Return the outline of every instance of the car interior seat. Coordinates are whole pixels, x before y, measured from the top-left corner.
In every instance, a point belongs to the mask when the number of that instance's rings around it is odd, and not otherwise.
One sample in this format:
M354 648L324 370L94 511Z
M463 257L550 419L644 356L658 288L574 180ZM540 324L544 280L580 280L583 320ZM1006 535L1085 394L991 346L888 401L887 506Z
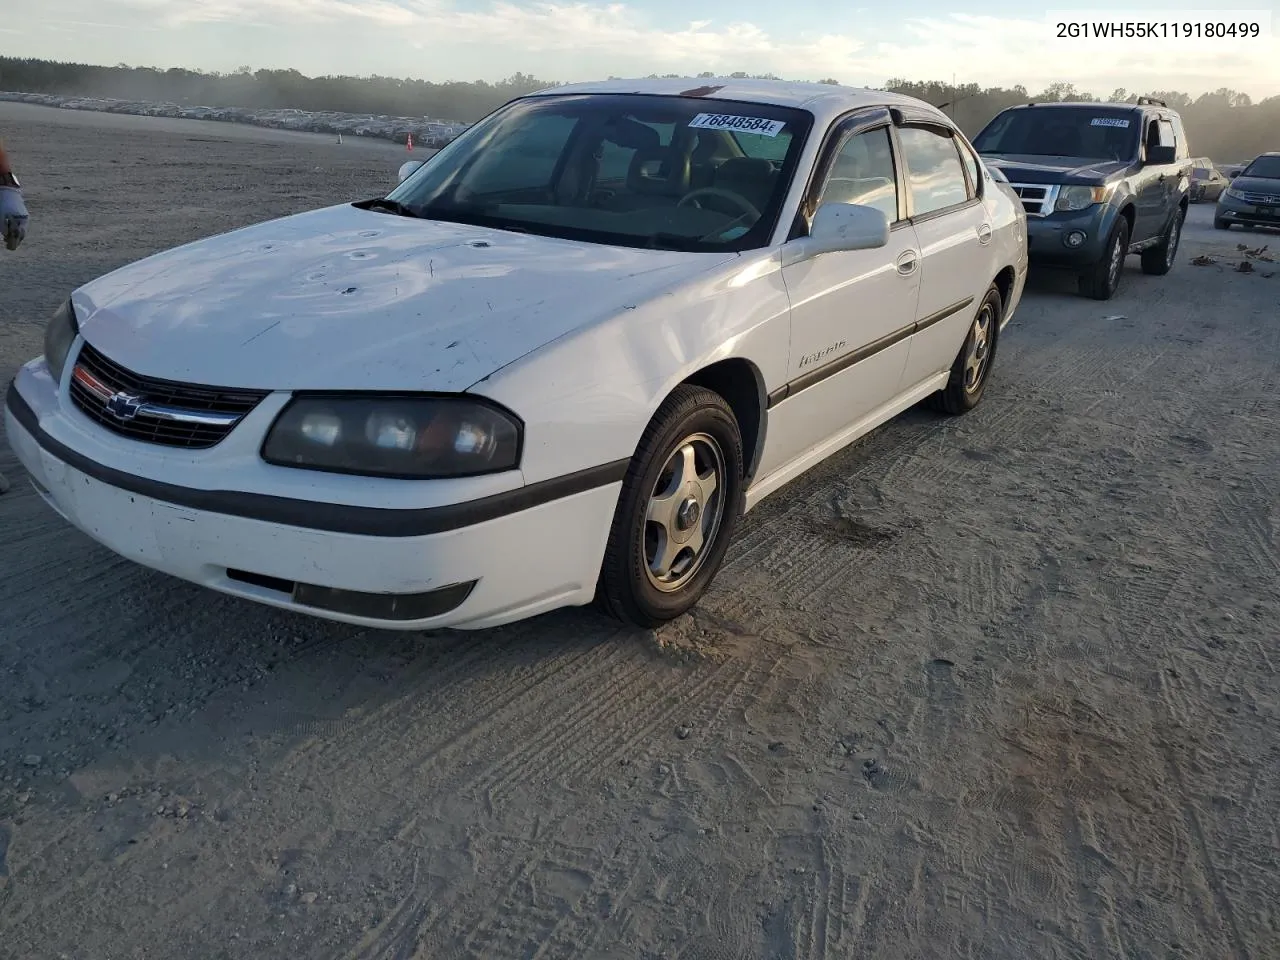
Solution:
M734 157L721 164L716 171L713 186L738 194L756 207L761 213L768 204L773 192L777 174L771 162L765 158Z

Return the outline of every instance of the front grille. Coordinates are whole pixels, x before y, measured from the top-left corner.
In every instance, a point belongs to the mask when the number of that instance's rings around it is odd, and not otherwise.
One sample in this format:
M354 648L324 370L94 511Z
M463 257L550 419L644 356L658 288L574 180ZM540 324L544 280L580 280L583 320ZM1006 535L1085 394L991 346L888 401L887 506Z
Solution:
M1238 194L1243 201L1254 205L1267 206L1280 206L1280 194L1242 193Z
M1019 197L1028 216L1045 216L1053 212L1059 190L1059 185L1010 183L1011 187Z
M113 362L86 342L77 357L70 385L71 397L77 408L103 427L117 434L144 442L190 449L210 448L220 442L270 392L194 385L138 375Z

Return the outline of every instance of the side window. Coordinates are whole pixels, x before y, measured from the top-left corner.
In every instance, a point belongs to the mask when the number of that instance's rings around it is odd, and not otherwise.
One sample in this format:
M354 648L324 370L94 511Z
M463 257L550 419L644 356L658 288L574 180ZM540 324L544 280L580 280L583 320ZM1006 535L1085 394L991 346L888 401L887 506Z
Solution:
M961 162L953 139L929 129L917 127L904 127L899 131L913 204L913 214L918 216L963 203L969 198Z
M859 204L875 207L883 212L891 223L898 220L898 202L893 155L888 126L862 132L848 138L841 147L833 162L830 173L819 198L819 204L829 202Z
M506 130L503 136L495 138L496 147L483 151L465 176L464 186L467 193L484 194L505 191L544 188L548 187L558 161L577 122L575 118L545 115Z

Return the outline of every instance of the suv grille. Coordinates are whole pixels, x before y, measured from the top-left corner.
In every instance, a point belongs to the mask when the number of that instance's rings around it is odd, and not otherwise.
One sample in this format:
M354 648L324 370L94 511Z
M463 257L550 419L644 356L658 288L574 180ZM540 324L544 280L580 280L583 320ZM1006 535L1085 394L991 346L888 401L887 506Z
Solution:
M1012 188L1022 201L1024 209L1028 216L1044 216L1053 212L1060 187L1056 185L1010 183Z
M137 375L114 363L86 342L77 357L70 384L70 395L77 408L99 424L115 433L144 442L191 449L209 448L221 441L269 392L190 385Z

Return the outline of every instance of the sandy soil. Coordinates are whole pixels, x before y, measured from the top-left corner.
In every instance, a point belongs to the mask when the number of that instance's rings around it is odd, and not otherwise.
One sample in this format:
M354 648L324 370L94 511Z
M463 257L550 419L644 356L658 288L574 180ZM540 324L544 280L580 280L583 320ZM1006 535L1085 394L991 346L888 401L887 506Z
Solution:
M1237 242L1280 244L1280 236L1213 233L1199 207L1173 274L1147 279L1132 262L1122 295L1106 305L1078 298L1053 278L1038 278L1005 338L985 404L957 422L912 411L776 495L749 517L713 590L694 615L656 634L621 631L587 611L571 611L484 634L393 635L336 626L209 593L119 560L66 526L29 491L9 450L0 444L0 468L16 482L0 502L0 950L4 958L698 958L1172 958L1238 960L1280 957L1280 744L1277 740L1280 524L1280 277L1230 272ZM154 250L260 219L382 190L404 152L202 126L200 134L160 122L0 106L0 129L26 183L34 221L28 245L0 261L0 378L40 351L43 320L76 284ZM1197 268L1189 259L1208 252L1229 263Z

